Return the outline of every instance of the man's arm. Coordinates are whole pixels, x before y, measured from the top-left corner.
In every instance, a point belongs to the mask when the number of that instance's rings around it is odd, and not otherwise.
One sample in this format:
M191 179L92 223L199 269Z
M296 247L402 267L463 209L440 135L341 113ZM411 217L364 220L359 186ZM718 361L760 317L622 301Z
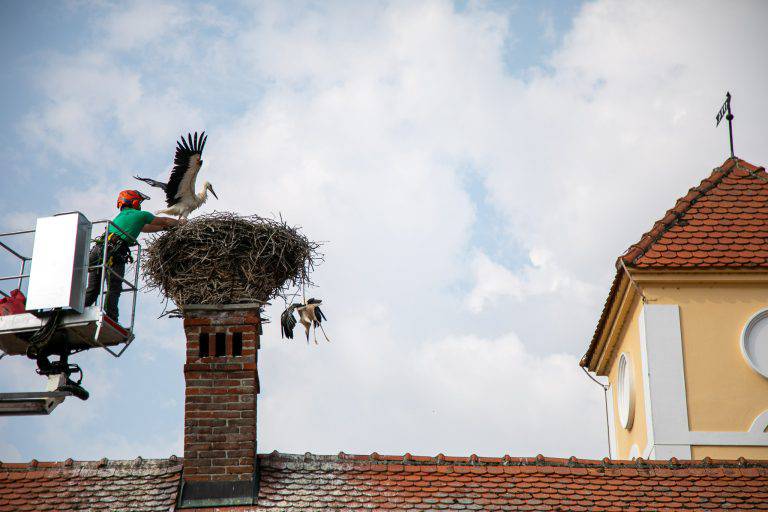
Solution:
M142 228L142 232L146 232L146 233L159 231L166 230L171 227L175 226L181 223L180 221L174 218L168 217L156 217L151 222L147 224Z

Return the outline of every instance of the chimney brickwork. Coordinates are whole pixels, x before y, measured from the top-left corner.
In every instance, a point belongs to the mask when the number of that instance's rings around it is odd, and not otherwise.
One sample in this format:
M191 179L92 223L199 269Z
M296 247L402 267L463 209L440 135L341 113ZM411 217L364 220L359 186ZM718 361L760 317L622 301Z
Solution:
M237 482L243 484L254 479L257 471L256 432L257 396L259 389L257 366L260 326L260 308L255 305L231 305L220 307L187 306L184 310L184 326L187 342L187 350L184 374L186 383L184 445L184 480L186 484L209 482Z

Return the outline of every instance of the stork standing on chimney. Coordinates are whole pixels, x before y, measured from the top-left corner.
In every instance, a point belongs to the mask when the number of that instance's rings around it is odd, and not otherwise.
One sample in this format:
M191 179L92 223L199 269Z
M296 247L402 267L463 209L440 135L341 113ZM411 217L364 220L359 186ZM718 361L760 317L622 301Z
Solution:
M177 143L173 166L168 183L161 182L148 178L133 176L137 179L145 182L154 187L160 188L166 192L166 203L168 208L157 212L157 214L175 215L180 219L186 219L192 211L196 210L206 202L209 191L218 199L213 187L208 181L204 182L201 192L195 193L194 188L197 175L204 162L201 158L207 137L203 131L200 136L195 132L194 137L188 133L186 141L183 135Z

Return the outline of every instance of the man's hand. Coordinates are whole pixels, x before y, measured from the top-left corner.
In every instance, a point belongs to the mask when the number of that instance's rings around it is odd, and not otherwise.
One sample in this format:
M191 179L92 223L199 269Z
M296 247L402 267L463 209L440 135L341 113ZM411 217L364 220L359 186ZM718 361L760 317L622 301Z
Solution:
M151 223L147 224L142 228L142 232L155 232L169 229L171 227L182 224L187 222L186 219L180 220L174 218L168 217L160 217L156 216Z

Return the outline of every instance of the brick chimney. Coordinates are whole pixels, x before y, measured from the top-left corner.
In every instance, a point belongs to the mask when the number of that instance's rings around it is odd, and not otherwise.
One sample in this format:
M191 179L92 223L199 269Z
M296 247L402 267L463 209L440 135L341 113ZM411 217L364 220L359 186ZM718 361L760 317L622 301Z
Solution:
M186 388L185 397L183 485L180 500L181 507L241 505L254 504L258 489L257 443L256 430L257 395L259 391L257 360L261 327L260 304L234 304L221 306L189 305L183 308L187 349L184 370Z

